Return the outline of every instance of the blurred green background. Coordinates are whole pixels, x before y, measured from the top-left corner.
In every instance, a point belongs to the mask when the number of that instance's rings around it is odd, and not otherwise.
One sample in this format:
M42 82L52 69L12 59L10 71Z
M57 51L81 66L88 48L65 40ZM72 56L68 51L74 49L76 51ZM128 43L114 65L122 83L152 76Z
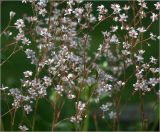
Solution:
M23 76L23 72L27 70L34 69L34 66L30 64L30 60L26 59L25 52L19 52L13 56L8 62L1 67L1 83L11 88L16 88L20 87L20 80ZM140 117L137 111L139 108L139 94L131 95L133 87L132 86L133 82L135 82L134 76L127 84L122 95L122 104L124 104L129 97L131 97L129 101L122 114L120 125L120 130L136 130L140 129ZM31 16L32 12L30 4L22 4L21 2L1 1L1 31L3 31L7 25L9 21L9 12L12 11L16 12L16 14L12 21L12 25L18 18L22 18L22 16L26 14ZM53 111L51 106L49 102L45 100L40 100L38 105L38 109L36 117L36 123L35 130L47 131L51 131L51 126ZM148 113L148 118L152 119L148 121L149 130L158 128L153 128L157 121L159 117L157 109L155 110L152 108L156 101L157 97L153 91L145 95L145 107ZM112 23L111 21L105 21L100 24L95 30L96 31L89 33L92 37L90 53L88 54L92 55L98 49L98 45L102 43L103 35L102 37L101 31L109 30ZM98 106L92 105L90 107L89 112L89 116L85 120L85 124L83 130L88 130L92 131L96 129L93 117L93 113L94 114L99 112ZM155 58L159 58L159 41L148 41L152 45L149 47L145 46L142 48L146 49L145 58L149 58L152 54ZM29 126L29 122L28 120L32 121L33 111L27 118L23 118L23 113L21 109L19 109L16 114L16 118L15 123L14 130L18 130L18 124L23 123L27 125L25 126ZM62 111L61 119L67 117L73 113L73 102L66 100L64 107ZM12 99L10 98L6 101L3 96L1 99L1 113L3 114L8 111L11 107ZM73 124L68 121L63 121L57 128L57 130L63 130L67 131L75 129ZM10 130L11 119L9 114L8 114L2 118L2 126L5 131ZM107 130L111 130L111 128L106 125L106 121L102 120L100 116L97 113L97 120L100 131ZM1 41L1 48L3 49L5 46L13 41L12 39L4 36L2 36ZM14 47L9 47L11 48L1 52L1 57L2 61L6 59L11 53ZM93 4L94 8L98 5L104 4L107 9L110 9L110 4L113 2L103 1L100 2L96 0ZM151 28L152 32L155 34L159 35L159 25L158 20ZM153 5L155 1L153 2L147 2L149 10L151 10L155 7ZM133 71L131 67L126 72L128 77ZM16 36L17 31L11 29L9 31L13 31L13 36ZM122 5L129 2L122 1L117 2ZM142 24L147 25L151 20L147 20ZM6 103L7 101L9 105L9 109ZM131 18L132 14L130 14L129 19ZM149 32L145 35L148 36ZM130 111L130 113L126 112Z

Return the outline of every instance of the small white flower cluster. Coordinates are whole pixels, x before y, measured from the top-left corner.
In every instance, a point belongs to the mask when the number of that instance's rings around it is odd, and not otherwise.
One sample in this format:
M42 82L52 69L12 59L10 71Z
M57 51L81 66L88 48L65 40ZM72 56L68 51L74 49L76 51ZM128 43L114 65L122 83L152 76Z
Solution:
M108 113L109 118L112 119L116 118L116 112L115 112L111 110L113 108L110 108L114 105L113 104L109 102L105 104L102 104L100 107L100 108L103 112L103 114L102 118L104 119L105 117L105 113Z
M24 131L30 130L24 125L20 125L19 128L21 132L26 132Z
M105 112L109 110L110 110L110 108L112 105L112 103L105 103L107 104L103 104L100 108L103 112Z
M70 120L72 122L80 123L79 122L81 121L82 121L83 116L82 118L84 110L86 106L86 104L80 101L77 103L76 101L76 108L78 112L77 111L76 115L71 117Z
M101 5L97 7L97 10L99 14L98 19L100 21L104 20L106 17L106 15L108 11L109 10L105 8L104 5Z
M32 42L27 38L25 36L25 31L24 33L25 24L23 19L18 19L15 24L16 28L20 31L19 32L16 37L15 39L18 41L23 41L21 42L25 45L28 45Z
M27 56L27 58L31 59L31 64L37 64L37 59L34 51L30 49L26 49L25 52Z
M158 60L153 57L153 55L150 59L150 62L149 63L143 63L143 58L142 56L139 56L137 61L139 61L144 64L140 65L142 66L138 66L137 64L136 69L136 74L135 74L137 79L136 83L133 84L134 90L137 91L138 91L138 90L143 92L144 95L145 93L151 91L158 83L159 85L159 77L155 76L156 75L160 74L159 73L159 68L155 68L155 66L157 61ZM153 75L155 75L153 76L155 77L149 77L148 79L147 74L148 73L149 73Z

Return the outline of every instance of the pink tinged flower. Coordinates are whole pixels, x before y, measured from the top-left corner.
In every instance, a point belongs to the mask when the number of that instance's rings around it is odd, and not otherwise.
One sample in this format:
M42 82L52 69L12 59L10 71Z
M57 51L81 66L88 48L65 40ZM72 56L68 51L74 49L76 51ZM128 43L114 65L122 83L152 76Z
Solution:
M68 15L72 13L73 9L72 11L72 8L68 8L70 9L65 10L65 14L63 15Z
M75 98L75 94L74 96L70 90L67 95L68 99L72 99Z
M21 28L25 27L24 22L22 19L18 19L15 24L15 25L17 29L21 29Z
M150 17L153 23L155 20L158 20L158 15L154 13L153 12L151 17Z
M111 4L111 7L116 15L117 14L121 11L121 9L119 4Z
M47 28L43 28L40 33L40 35L41 35L46 38L50 38L51 36L51 34L49 33Z
M104 16L103 15L99 15L98 18L99 22L100 21L104 20Z
M83 8L77 8L72 12L78 17L83 14L84 10Z
M138 34L135 29L131 28L131 30L129 32L129 36L135 38L137 38Z
M147 3L143 0L139 0L139 5L142 7L147 9L148 7L147 8Z
M112 31L113 32L117 31L118 27L119 26L113 26L111 27Z
M97 7L97 12L98 10L100 14L104 14L108 12L107 8L106 10L104 6L105 5L101 5Z
M44 17L47 12L45 8L39 10L39 15L42 15Z
M153 5L157 8L155 9L158 10L160 9L160 2L158 2L155 4Z
M120 16L119 22L120 20L120 22L127 21L125 20L129 17L127 16L123 13L123 14L118 15Z
M79 111L83 111L86 106L86 104L80 101L77 103L79 104L75 103L77 104L77 108Z
M118 38L115 34L113 35L112 35L110 39L110 43L113 43L118 44L119 42Z
M24 38L24 34L25 33L22 32L18 33L15 39L18 41L25 39Z
M23 38L22 41L23 44L29 45L31 42L29 39L25 38Z
M136 29L138 30L138 31L142 33L147 31L146 30L144 27L140 27Z

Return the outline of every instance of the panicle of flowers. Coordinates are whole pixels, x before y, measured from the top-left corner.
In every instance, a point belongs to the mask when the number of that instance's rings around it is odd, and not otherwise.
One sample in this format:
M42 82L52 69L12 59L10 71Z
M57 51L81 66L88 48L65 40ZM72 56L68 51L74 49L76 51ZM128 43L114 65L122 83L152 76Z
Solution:
M35 1L36 16L24 16L24 19L18 19L14 24L16 28L19 31L15 38L16 41L21 41L25 45L31 45L31 40L26 37L29 24L35 26L31 33L33 40L36 45L33 49L23 47L23 50L29 60L30 58L31 64L35 64L35 70L30 71L30 70L23 72L24 76L21 80L22 89L18 88L10 88L8 94L13 97L13 102L12 104L16 109L22 107L27 114L31 113L33 103L40 98L44 98L47 94L47 88L52 88L56 93L69 99L78 100L75 104L76 112L70 119L71 122L78 123L83 120L87 106L90 100L83 100L84 102L80 101L82 98L75 95L81 95L82 92L88 88L96 87L91 98L95 98L99 101L94 102L98 104L100 100L104 97L112 98L117 93L125 87L126 82L126 78L122 79L125 73L124 71L132 65L135 69L135 74L136 80L133 85L134 91L140 91L144 94L152 90L160 81L158 76L159 72L159 68L157 68L157 64L158 60L151 55L149 62L146 62L144 55L145 51L143 48L139 49L137 45L142 42L141 37L143 33L147 32L149 27L137 23L132 25L129 21L129 15L127 14L130 9L130 5L125 5L122 7L118 4L111 4L111 8L113 11L110 15L107 8L102 4L97 7L98 15L94 14L94 8L92 3L88 2L81 4L82 0L73 0L65 1L64 9L60 9L59 4L60 2L51 1L51 12L47 12L47 5L49 1L45 0ZM88 32L93 31L99 23L109 17L111 17L114 24L104 31L102 33L103 40L97 49L94 58L89 53L89 52L93 38ZM117 114L114 110L114 105L110 102L105 102L99 108L104 112L108 112L108 116L112 119L116 118ZM141 9L137 18L135 19L149 17L145 10L148 8L147 3L143 0L138 0L138 4ZM151 12L150 13L151 24L159 19L159 14ZM148 39L144 39L144 43L148 40L158 40L158 36L151 32ZM25 131L29 129L24 125L19 127L20 131ZM160 9L160 3L158 2L154 5L156 10ZM10 19L14 17L15 13L11 10L10 15ZM8 87L3 87L2 85L1 91L8 90ZM32 2L31 0L23 0L21 3ZM147 73L151 73L151 77L147 77Z

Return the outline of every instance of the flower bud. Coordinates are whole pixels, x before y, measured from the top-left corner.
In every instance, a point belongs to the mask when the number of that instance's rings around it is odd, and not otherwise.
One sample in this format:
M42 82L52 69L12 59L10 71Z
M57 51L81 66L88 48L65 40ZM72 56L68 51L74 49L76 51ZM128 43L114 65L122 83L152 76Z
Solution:
M10 19L12 19L15 15L16 13L12 11L10 11Z

